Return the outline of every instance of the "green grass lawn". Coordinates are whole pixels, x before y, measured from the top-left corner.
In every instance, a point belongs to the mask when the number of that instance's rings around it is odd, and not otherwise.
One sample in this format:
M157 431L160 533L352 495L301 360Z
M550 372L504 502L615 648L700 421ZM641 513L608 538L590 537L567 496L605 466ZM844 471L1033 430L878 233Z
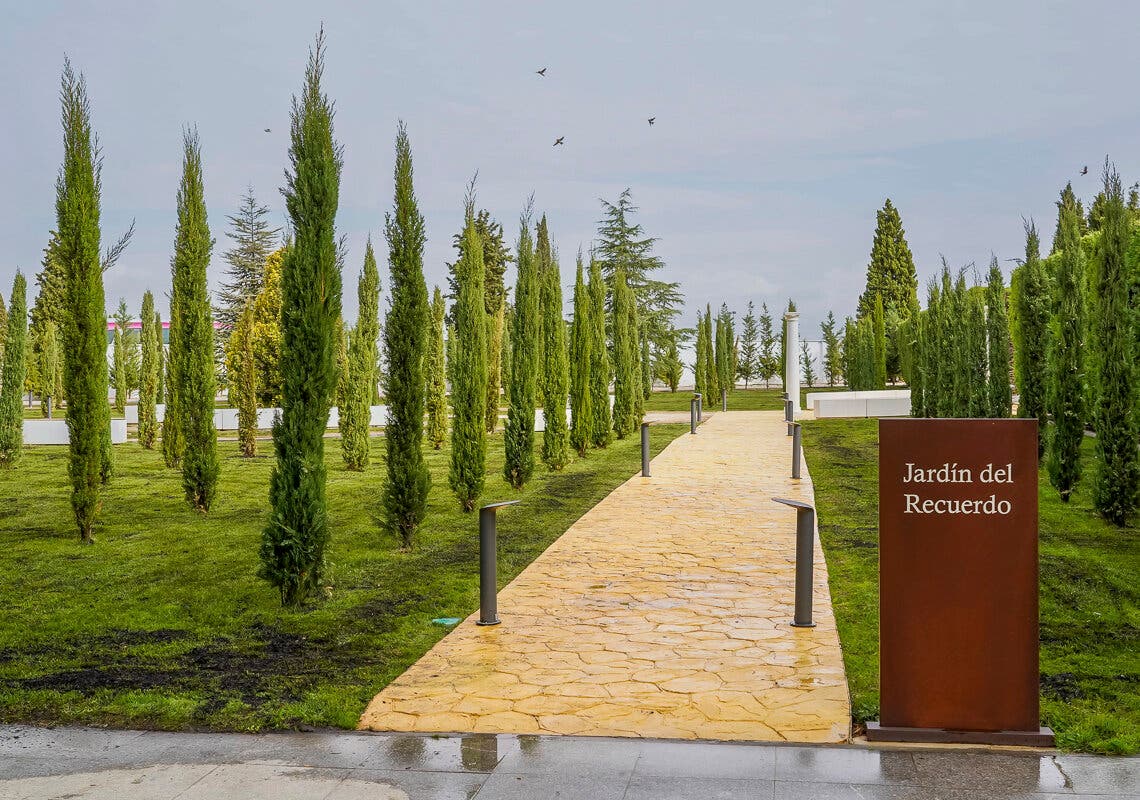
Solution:
M0 701L0 722L77 723L173 729L198 728L249 730L307 725L353 728L369 699L446 633L431 618L468 616L478 606L478 515L462 513L447 486L448 451L427 451L433 478L428 515L412 551L401 551L395 539L380 532L376 519L384 471L384 439L372 438L372 463L362 475L342 469L338 440L326 440L332 539L328 555L328 597L300 611L281 610L275 590L255 576L272 456L267 443L254 461L238 457L236 444L221 443L222 477L216 506L205 518L191 511L183 499L179 473L164 468L160 454L131 443L116 447L116 477L105 494L96 545L80 545L68 503L66 447L28 448L18 468L0 475ZM522 504L502 511L499 527L499 578L505 585L588 509L640 468L639 442L632 436L552 474L539 467L529 487L516 493L502 479L502 434L490 438L486 500L519 499ZM687 429L685 425L662 425L651 428L654 453Z
M1061 503L1043 470L1040 475L1040 659L1042 715L1063 749L1118 754L1140 753L1140 529L1118 529L1102 521L1093 511L1090 488L1095 464L1091 440L1086 440L1083 452L1085 479L1068 505ZM873 420L820 420L804 424L804 444L815 488L821 538L825 551L856 722L878 718L878 617L877 422Z

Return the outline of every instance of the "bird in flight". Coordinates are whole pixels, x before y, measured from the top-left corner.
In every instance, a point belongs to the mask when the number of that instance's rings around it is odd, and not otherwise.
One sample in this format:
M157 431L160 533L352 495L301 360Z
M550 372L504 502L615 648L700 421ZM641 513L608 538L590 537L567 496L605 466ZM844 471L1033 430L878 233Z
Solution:
M648 123L650 126L654 125L656 117L652 117L648 118Z
M266 133L270 133L271 131L271 129L269 128L265 128L264 131Z
M553 146L556 146L563 145L564 141L564 136L559 136L555 141Z
M1087 165L1082 168L1082 169L1080 173L1082 175L1087 175L1088 171L1088 169Z
M542 69L536 71L536 73L540 76L545 77L545 72L546 74L547 67L543 67Z

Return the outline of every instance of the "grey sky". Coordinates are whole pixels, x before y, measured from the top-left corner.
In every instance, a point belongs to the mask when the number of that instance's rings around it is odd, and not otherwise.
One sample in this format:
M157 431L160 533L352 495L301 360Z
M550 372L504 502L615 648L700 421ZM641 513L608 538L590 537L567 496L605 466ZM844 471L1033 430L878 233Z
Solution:
M383 214L392 204L393 141L398 118L407 121L429 240L424 262L429 284L442 282L461 214L464 184L479 169L478 200L503 221L513 243L519 212L531 191L549 219L568 284L577 248L589 246L601 205L628 185L673 280L680 281L689 303L682 321L691 325L696 307L727 300L740 313L749 299L777 308L794 296L810 338L828 309L850 315L863 282L877 208L888 194L899 208L923 281L944 253L954 265L1018 256L1023 248L1021 217L1035 215L1047 246L1054 223L1053 198L1068 179L1086 199L1096 193L1104 154L1111 154L1127 184L1140 177L1134 81L1140 72L1140 4L1127 2L705 3L428 3L15 2L6 0L0 32L0 107L5 108L0 158L0 283L7 293L16 266L33 276L54 217L54 181L61 155L57 92L64 52L87 77L104 156L103 237L110 241L137 217L136 241L106 279L109 306L122 296L137 309L144 289L167 292L183 123L199 125L215 253L210 284L222 273L225 221L248 183L281 221L290 97L300 84L309 46L322 19L328 34L327 90L337 104L336 135L346 150L338 225L349 241L345 316L355 316L355 281L369 230L377 245L386 290Z

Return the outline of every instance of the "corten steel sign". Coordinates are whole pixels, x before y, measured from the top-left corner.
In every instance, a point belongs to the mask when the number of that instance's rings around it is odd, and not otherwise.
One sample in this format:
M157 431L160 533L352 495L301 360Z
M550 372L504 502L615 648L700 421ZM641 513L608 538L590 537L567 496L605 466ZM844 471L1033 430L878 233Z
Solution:
M869 740L984 742L1039 745L1052 743L1052 732L1040 726L1038 684L1038 485L1036 420L1010 419L884 419L879 422L880 690L880 722L868 725Z

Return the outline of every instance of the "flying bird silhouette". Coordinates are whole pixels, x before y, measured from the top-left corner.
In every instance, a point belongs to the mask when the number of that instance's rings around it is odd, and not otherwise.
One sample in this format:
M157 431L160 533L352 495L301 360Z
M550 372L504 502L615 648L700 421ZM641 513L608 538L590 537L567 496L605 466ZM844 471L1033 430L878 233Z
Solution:
M545 77L545 72L546 74L547 67L543 67L542 69L536 71L536 73L540 76Z
M271 131L271 129L269 128L265 128L264 131L266 133L270 133Z
M1088 169L1087 165L1082 168L1082 169L1080 173L1082 175L1087 175L1088 171Z
M559 136L555 141L553 145L554 146L556 146L563 145L564 141L564 136Z
M652 117L648 118L648 123L650 126L654 125L656 117Z

